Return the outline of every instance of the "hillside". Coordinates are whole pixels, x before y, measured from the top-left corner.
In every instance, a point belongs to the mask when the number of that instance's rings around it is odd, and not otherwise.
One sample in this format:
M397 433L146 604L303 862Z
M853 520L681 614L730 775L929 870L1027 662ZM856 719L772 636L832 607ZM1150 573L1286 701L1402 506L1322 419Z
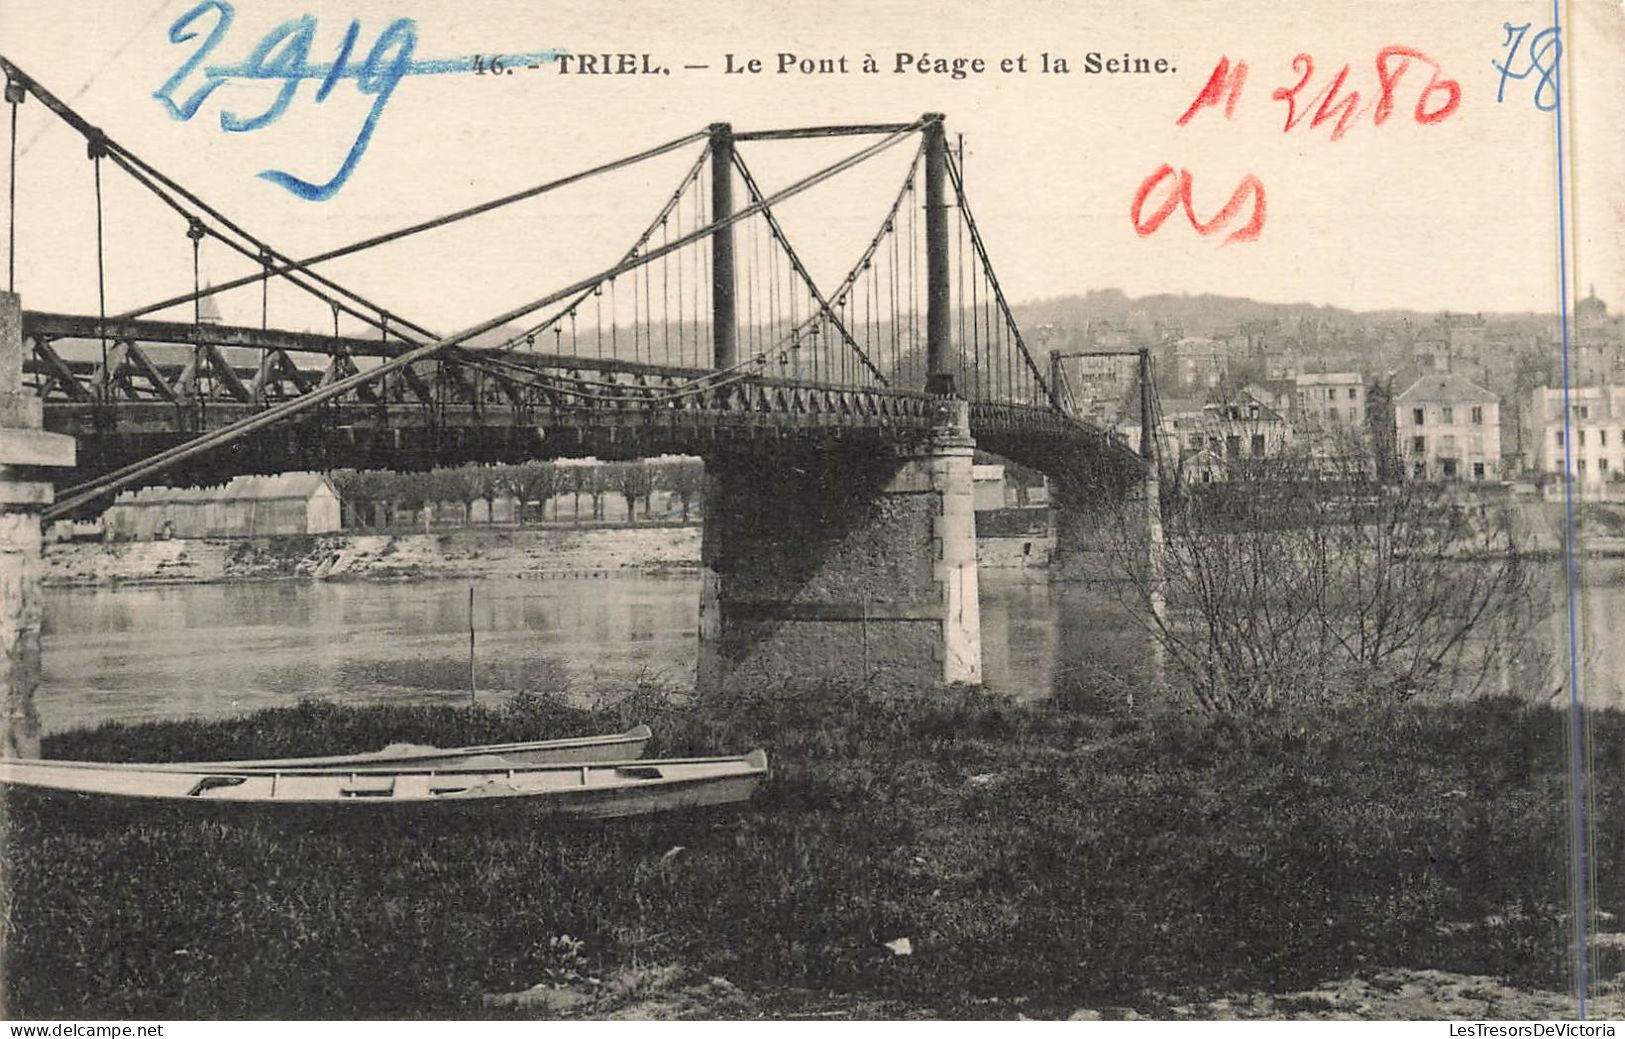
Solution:
M1011 307L1024 331L1045 324L1076 328L1090 321L1107 321L1148 330L1157 324L1180 326L1187 335L1210 336L1234 330L1242 323L1276 323L1287 328L1302 323L1350 329L1368 325L1408 322L1417 325L1433 322L1440 313L1403 310L1353 311L1337 307L1304 303L1283 304L1210 294L1190 295L1160 294L1133 299L1117 289L1101 289L1082 294L1050 298ZM1475 314L1491 322L1542 325L1554 319L1554 315L1526 313Z

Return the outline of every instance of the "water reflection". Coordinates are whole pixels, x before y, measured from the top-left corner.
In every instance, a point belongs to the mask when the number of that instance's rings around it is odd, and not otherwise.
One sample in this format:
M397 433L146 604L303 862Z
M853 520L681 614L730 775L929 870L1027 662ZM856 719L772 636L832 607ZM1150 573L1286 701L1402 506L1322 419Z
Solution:
M278 583L52 591L46 598L43 646L44 674L39 700L43 727L48 731L110 719L231 715L312 695L352 703L466 701L469 688L469 581L409 583ZM698 586L694 580L633 577L607 580L476 580L473 623L477 633L477 685L488 693L565 685L586 690L624 686L643 670L661 673L674 682L692 681Z
M293 582L49 591L45 601L44 678L38 701L47 732L114 719L232 715L313 695L352 703L465 702L468 695L468 580L404 583ZM677 687L693 682L699 579L688 575L541 580L483 579L475 582L474 624L478 634L477 682L486 693L567 685L588 695L622 689L646 671ZM1121 705L1143 685L1150 659L1145 641L1108 592L1098 587L1050 585L1042 571L984 571L981 577L985 677L989 685L1025 699L1062 693L1083 708ZM1587 699L1593 706L1624 706L1619 677L1625 670L1625 641L1615 633L1625 609L1625 560L1589 564L1581 620L1589 636L1584 648ZM1549 646L1560 656L1567 653L1566 615L1560 604L1548 629ZM1549 688L1512 691L1545 700ZM1553 587L1561 587L1561 563L1553 563Z

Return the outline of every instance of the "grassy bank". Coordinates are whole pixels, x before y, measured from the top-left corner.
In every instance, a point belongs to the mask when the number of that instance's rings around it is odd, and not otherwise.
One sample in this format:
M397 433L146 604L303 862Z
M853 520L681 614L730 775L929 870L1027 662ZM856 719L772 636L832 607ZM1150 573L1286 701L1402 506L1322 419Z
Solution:
M1020 707L963 690L901 698L833 691L819 697L682 706L652 693L594 712L532 697L506 709L344 709L308 704L231 722L110 727L49 738L47 756L152 759L339 752L408 739L445 744L614 729L637 719L655 726L654 755L769 748L775 776L744 809L553 830L527 823L355 828L296 821L68 823L13 805L6 837L5 996L10 1017L457 1016L486 1014L481 995L663 967L755 992L829 992L911 1012L963 1016L1051 1016L1109 1003L1155 1013L1169 1001L1236 991L1286 991L1391 965L1491 975L1525 986L1564 987L1566 863L1564 722L1557 712L1503 701L1255 722L1176 716L1115 716L1053 706ZM1618 757L1600 759L1595 821L1602 909L1620 904ZM1625 747L1625 716L1597 717L1597 747ZM913 955L893 957L881 943L908 936Z

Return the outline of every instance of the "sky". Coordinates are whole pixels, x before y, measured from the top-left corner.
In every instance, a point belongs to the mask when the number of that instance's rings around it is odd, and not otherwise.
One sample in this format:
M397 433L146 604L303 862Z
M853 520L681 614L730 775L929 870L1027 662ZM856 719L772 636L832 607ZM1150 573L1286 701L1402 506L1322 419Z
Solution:
M1130 294L1211 293L1352 308L1474 311L1558 310L1559 291L1556 115L1536 106L1540 72L1504 84L1493 63L1508 56L1506 24L1530 24L1510 63L1529 68L1531 41L1552 22L1552 6L1536 3L379 2L377 0L235 1L229 25L167 95L178 108L204 82L202 68L243 64L272 29L309 16L311 63L333 62L354 18L357 65L396 19L411 19L417 60L563 51L645 53L670 75L560 75L555 63L494 77L467 71L405 77L377 114L374 130L350 177L316 202L256 174L278 169L317 184L342 165L375 101L352 77L317 102L318 81L301 82L282 115L260 129L228 132L222 112L248 119L272 106L281 82L230 79L179 119L155 96L222 21L218 8L197 13L191 41L170 41L195 2L10 0L0 9L0 50L108 134L279 248L297 256L327 248L535 184L728 120L738 129L907 120L940 110L953 140L963 135L966 189L1007 296L1013 303L1115 287ZM500 213L323 268L386 305L444 332L471 324L611 264L677 183L698 146ZM1625 204L1619 184L1625 29L1618 4L1576 0L1564 7L1565 212L1571 300L1592 284L1613 309L1625 305ZM17 287L27 308L95 313L96 202L83 140L31 102L19 114ZM184 221L103 164L106 289L110 314L190 289L192 272ZM832 181L783 208L784 226L821 281L835 278L861 249L889 205L911 145ZM862 139L740 145L769 191L857 148ZM1418 59L1394 83L1392 110L1380 126L1374 109L1379 51L1409 47L1434 62L1444 85L1421 97L1435 66ZM1229 116L1222 99L1181 120L1222 59L1249 69ZM1344 90L1359 92L1348 129L1333 139L1337 114L1312 126L1320 94L1348 64ZM1240 190L1236 216L1202 236L1180 206L1148 228L1187 170L1193 216L1205 224ZM1088 53L1165 60L1166 74L1087 74ZM321 327L322 314L274 289L276 324ZM777 74L778 55L817 60L846 56L848 72ZM919 58L982 58L988 70L956 77L919 71ZM248 271L217 248L205 245L204 276L217 282ZM233 294L221 303L227 321L255 323L257 290ZM1288 102L1273 96L1313 67L1297 97L1298 126L1285 130ZM1261 194L1265 213L1254 240L1225 240L1244 229ZM1459 104L1437 122L1415 118L1439 109L1459 84ZM1133 223L1135 193L1166 163ZM1067 74L1040 71L1043 54L1068 60ZM1027 71L1000 71L1002 60L1025 57ZM765 70L728 74L759 57Z

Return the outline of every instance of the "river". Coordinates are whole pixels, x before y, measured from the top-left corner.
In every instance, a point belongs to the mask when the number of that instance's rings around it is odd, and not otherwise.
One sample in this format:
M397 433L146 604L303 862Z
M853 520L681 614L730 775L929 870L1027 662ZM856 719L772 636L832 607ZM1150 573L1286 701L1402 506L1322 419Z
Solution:
M282 582L51 589L45 594L42 686L37 697L43 729L48 732L117 720L230 716L311 696L357 704L467 702L469 694L469 588L475 588L476 685L486 697L564 685L584 697L618 694L643 675L679 688L694 681L698 576L626 576L540 580L500 578L406 582ZM989 685L1028 700L1082 684L1110 696L1127 696L1143 675L1146 655L1121 634L1128 622L1096 592L1077 586L1051 586L1040 571L986 571L981 575L985 678ZM1591 635L1587 700L1598 707L1624 705L1618 676L1625 675L1625 640L1613 635L1625 613L1625 563L1613 561L1591 566L1583 620ZM1549 643L1567 653L1561 610L1549 627Z

